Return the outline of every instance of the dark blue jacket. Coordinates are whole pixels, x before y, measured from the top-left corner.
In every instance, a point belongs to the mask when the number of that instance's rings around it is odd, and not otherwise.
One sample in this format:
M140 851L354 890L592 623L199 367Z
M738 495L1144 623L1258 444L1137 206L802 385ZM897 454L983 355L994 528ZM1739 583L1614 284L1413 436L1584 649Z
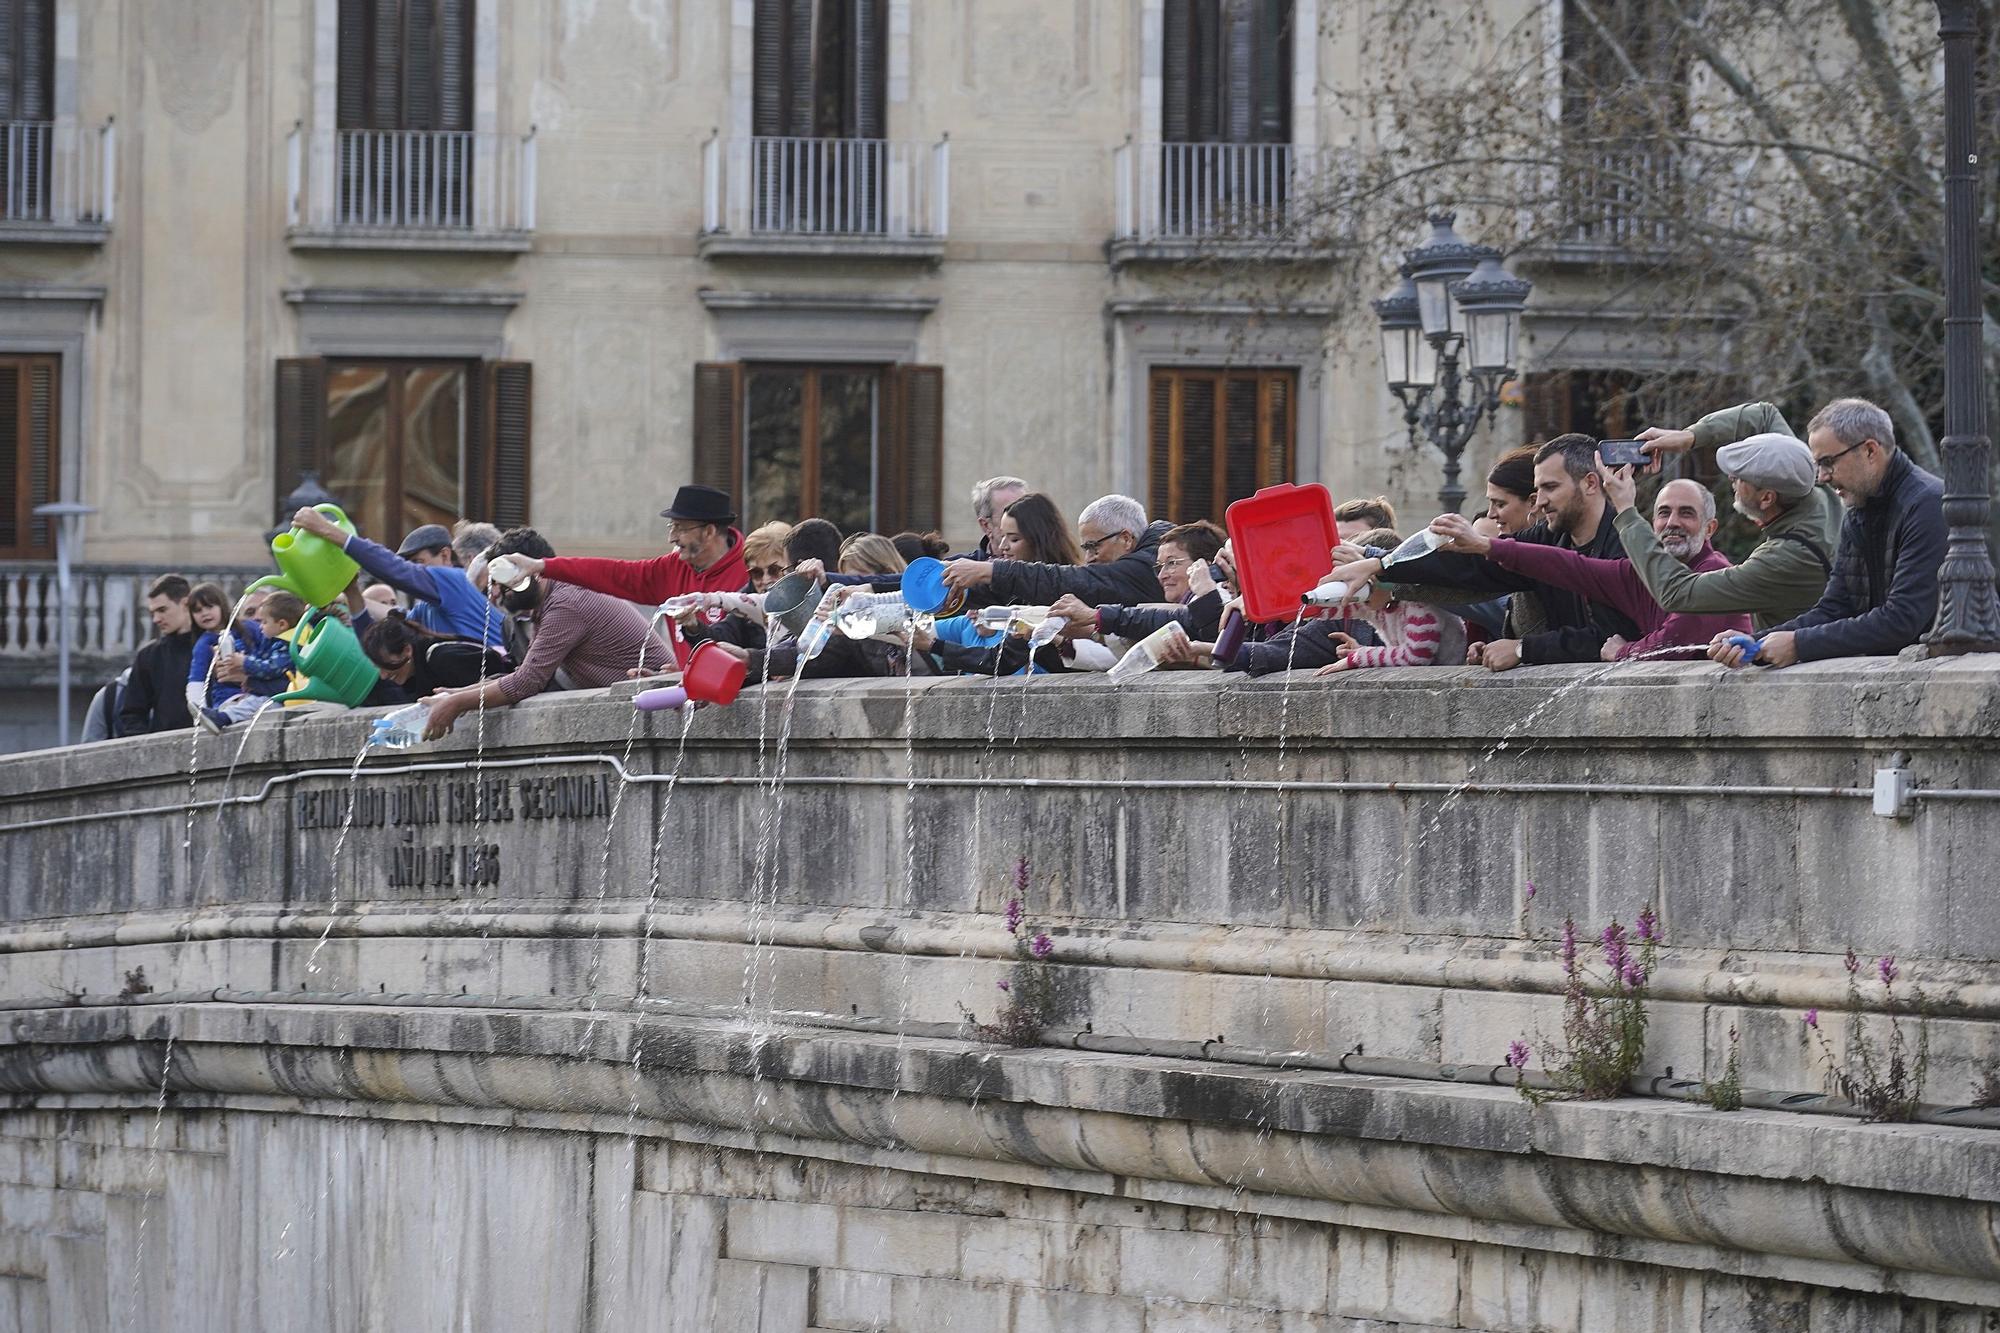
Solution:
M357 535L348 537L344 549L368 574L417 600L418 604L410 613L410 620L438 633L499 647L504 646L504 614L489 603L464 570L451 566L423 566L400 556L379 544Z
M1943 484L1939 478L1916 466L1899 450L1893 454L1881 490L1861 507L1847 512L1831 574L1821 600L1804 614L1775 627L1774 631L1793 631L1799 660L1808 661L1838 657L1893 655L1917 642L1935 620L1939 602L1939 570L1946 551L1948 529L1942 507Z

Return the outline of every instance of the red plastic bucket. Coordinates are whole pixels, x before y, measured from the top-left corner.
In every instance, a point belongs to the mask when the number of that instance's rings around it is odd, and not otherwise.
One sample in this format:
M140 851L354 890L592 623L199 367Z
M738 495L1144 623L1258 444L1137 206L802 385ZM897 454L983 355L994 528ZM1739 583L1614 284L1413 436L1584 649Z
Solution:
M1283 483L1262 489L1227 507L1225 518L1247 617L1256 622L1291 621L1298 615L1302 597L1332 571L1332 548L1339 543L1331 496L1323 485Z
M746 678L747 664L729 652L720 643L705 641L696 646L687 663L681 684L690 699L700 702L727 705L736 698Z

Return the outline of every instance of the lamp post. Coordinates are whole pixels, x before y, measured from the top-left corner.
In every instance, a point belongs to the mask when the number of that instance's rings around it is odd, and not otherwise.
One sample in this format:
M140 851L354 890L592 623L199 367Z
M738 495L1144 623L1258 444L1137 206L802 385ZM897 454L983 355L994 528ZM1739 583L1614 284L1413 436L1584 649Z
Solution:
M1501 386L1513 377L1520 318L1533 284L1506 271L1498 249L1467 242L1454 231L1455 212L1430 215L1431 232L1422 245L1406 253L1401 285L1389 295L1372 303L1380 324L1385 378L1404 409L1405 425L1413 442L1421 430L1444 459L1444 480L1438 497L1446 511L1461 511L1467 494L1459 479L1461 454L1482 421L1497 413Z
M77 533L83 516L96 512L93 506L72 502L59 502L37 506L31 511L34 515L51 519L56 524L58 628L58 714L59 744L66 746L71 743L70 721L72 612L72 569Z
M2000 650L2000 603L1996 602L1994 569L1985 529L1991 501L1982 334L1982 281L1978 250L1978 170L1974 91L1977 0L1936 0L1944 55L1945 144L1946 434L1941 443L1945 515L1950 525L1947 552L1940 570L1939 617L1924 641L1931 656Z

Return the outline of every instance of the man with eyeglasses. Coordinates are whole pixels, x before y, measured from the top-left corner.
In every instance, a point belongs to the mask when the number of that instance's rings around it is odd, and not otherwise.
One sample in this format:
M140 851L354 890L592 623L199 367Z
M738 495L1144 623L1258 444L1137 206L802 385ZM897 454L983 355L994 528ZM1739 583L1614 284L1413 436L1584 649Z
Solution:
M1764 633L1755 661L1772 667L1837 657L1893 655L1916 642L1935 620L1939 597L1938 573L1948 542L1940 479L1916 466L1895 444L1893 423L1884 409L1862 398L1840 398L1829 403L1808 423L1807 442L1818 481L1830 488L1847 512L1825 591L1814 607ZM1659 432L1649 441L1653 453L1677 452L1698 442L1711 416L1687 432ZM1708 648L1711 659L1733 667L1749 664L1750 654L1720 635ZM1768 421L1777 414L1767 403L1728 410L1739 421Z
M1104 604L1131 605L1162 601L1166 597L1154 563L1161 538L1174 526L1164 521L1148 522L1144 506L1132 497L1114 494L1094 499L1078 516L1078 533L1084 564L1068 565L1002 559L990 561L957 560L948 564L943 578L948 586L969 590L972 605L1050 605L1068 593L1092 608Z
M543 561L516 552L511 558L525 573L646 605L656 605L672 597L699 592L737 592L748 582L741 532L733 526L735 517L729 496L719 489L701 485L680 486L672 504L660 514L670 522L669 535L674 550L644 561L581 557L553 557Z

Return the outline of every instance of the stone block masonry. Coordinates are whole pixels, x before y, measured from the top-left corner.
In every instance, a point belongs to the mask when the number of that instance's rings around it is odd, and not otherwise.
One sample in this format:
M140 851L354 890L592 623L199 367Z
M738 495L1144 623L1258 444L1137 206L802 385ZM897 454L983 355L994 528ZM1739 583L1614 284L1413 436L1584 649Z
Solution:
M1162 675L1118 692L1095 680L807 683L795 698L782 807L766 832L779 705L756 695L694 717L678 772L679 719L644 718L625 766L629 689L550 697L488 716L483 755L470 738L352 766L360 718L293 718L242 739L163 737L0 762L0 1327L896 1329L1968 1329L2000 1305L2000 1138L1960 1102L2000 1053L1988 848L2000 841L2000 663L1839 663L1751 675L1677 664L1510 673L1384 671L1335 681L1215 682ZM1559 1031L1561 920L1589 930L1653 904L1665 928L1639 1097L1532 1106L1492 1080L1508 1040ZM1932 1055L1925 1123L1871 1126L1831 1111L1800 1017L1811 1008L1846 1042L1849 945L1923 985ZM1025 852L1028 921L1055 938L1052 1044L1016 1052L978 1042L962 1012L990 1019L1015 962L1001 916ZM1721 1063L1735 1026L1754 1109L1724 1116L1685 1099ZM1904 767L1920 794L1902 818L1872 814L1873 773ZM1885 1035L1879 987L1861 989L1855 1031ZM1003 726L992 750L982 740L997 690Z

